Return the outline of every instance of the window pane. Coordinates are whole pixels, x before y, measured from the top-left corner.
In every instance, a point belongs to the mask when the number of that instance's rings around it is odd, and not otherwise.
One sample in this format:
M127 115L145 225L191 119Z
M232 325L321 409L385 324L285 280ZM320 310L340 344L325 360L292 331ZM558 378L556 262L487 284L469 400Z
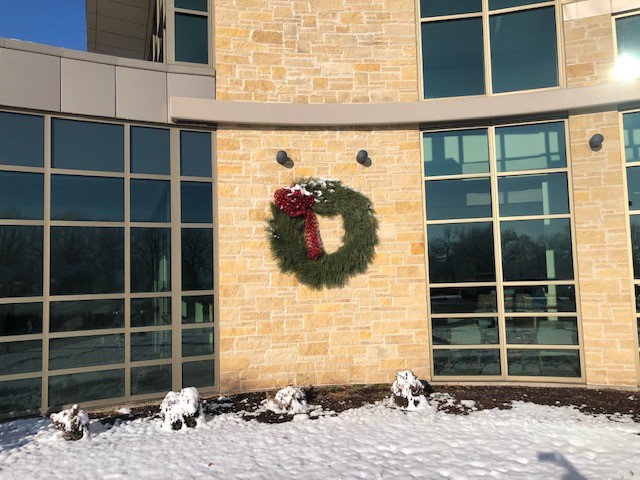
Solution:
M43 227L35 226L0 226L0 297L17 297L42 295L43 246Z
M445 225L428 225L427 230L429 262L429 278L431 283L460 282L467 281L482 282L495 281L495 263L493 249L493 239L492 226L491 222L481 223L449 224Z
M627 55L634 57L636 61L640 61L640 15L634 15L616 19L616 35L618 56Z
M131 127L130 151L131 155L131 173L161 174L170 175L170 131L166 129L142 127Z
M502 177L498 179L500 211L500 216L544 215L569 213L569 202L566 173L550 173L552 174Z
M212 149L211 140L211 132L180 131L180 153L181 175L185 176L212 177L211 154Z
M498 171L501 172L566 167L566 155L564 122L512 126L496 128L496 155Z
M207 0L175 0L175 8L181 8L201 11L206 12L207 10Z
M120 299L112 300L79 301L67 302L53 302L50 306L50 332L56 332L119 328L124 328L124 300Z
M208 290L213 289L213 232L209 229L182 229L182 290Z
M0 336L26 335L42 333L42 303L26 303L24 304L6 304L0 305Z
M461 349L459 350L433 350L434 374L438 376L465 376L488 375L500 375L500 357L499 350L489 349Z
M182 357L205 355L213 354L214 350L213 335L213 327L203 328L183 329L182 334Z
M131 327L137 327L171 325L171 302L169 297L161 297L157 298L131 299Z
M56 168L122 172L124 163L124 127L120 125L79 121L53 118L52 123L52 166Z
M569 219L555 219L551 220L534 220L501 222L503 272L505 281L558 279L563 280L573 279L572 249Z
M0 375L6 375L42 371L42 340L32 340L30 341L25 341L4 343L0 343L0 358L3 360L0 363Z
M171 365L157 365L159 366L137 367L131 368L131 394L138 395L156 393L166 393L172 389L172 370Z
M122 293L124 289L124 228L94 227L51 227L51 295L76 294Z
M208 18L204 16L200 16L180 13L175 13L175 57L176 61L197 63L204 64L208 64Z
M489 158L487 130L483 129L472 130L425 133L423 137L423 141L425 164L425 176L432 176L462 174L489 173Z
M530 344L553 345L578 345L577 317L506 317L506 329L507 343L512 344Z
M422 46L424 89L424 98L430 98L485 94L484 75L484 60L482 26L482 21L479 17L469 19L422 23Z
M534 285L528 286L504 287L505 309L508 312L576 312L575 286L571 285Z
M92 401L102 399L120 397L124 396L124 369L53 376L49 378L49 405L52 406Z
M182 323L185 324L213 322L213 296L195 296L191 297L182 297Z
M190 387L202 388L214 386L214 364L213 360L204 360L206 361L189 362L185 362L182 366L183 388Z
M486 318L432 318L432 340L434 345L466 345L495 344L499 343L498 330L498 319L494 317Z
M132 179L130 187L131 189L131 222L170 222L170 181Z
M580 377L580 359L578 350L544 349L507 349L508 367L508 375L529 376L572 377Z
M558 86L557 47L555 12L555 7L548 7L536 9L491 16L489 20L490 24L491 62L493 89L494 93Z
M167 291L171 289L170 272L171 259L170 254L170 246L171 230L167 228L131 228L131 292L158 292Z
M490 179L481 179L464 179L429 181L425 182L427 220L492 217L491 202L491 190Z
M53 370L60 369L83 367L98 365L115 364L124 362L124 334L114 334L110 335L103 335L63 338L56 338L50 339L49 363L49 368Z
M131 333L131 361L139 361L168 358L171 357L171 330L163 331L143 332Z
M481 12L482 8L482 0L457 0L452 2L451 0L420 0L420 9L422 18L433 16L451 15L458 14Z
M15 172L0 172L0 218L7 219L26 219L39 220L43 219L44 193L44 179L42 174Z
M6 112L0 112L0 164L39 167L44 166L44 119L40 116L19 114Z
M448 288L431 288L431 314L450 313L464 313L493 312L497 312L496 288L493 286L480 286L480 287Z
M39 378L30 378L32 379L14 380L15 381L0 382L0 413L17 412L39 409L41 404L41 392L42 380Z
M489 5L490 10L494 10L513 7L527 5L544 2L549 0L490 0Z
M63 175L51 175L51 219L57 220L108 221L124 221L124 180L117 178L90 177Z
M623 129L625 148L625 157L627 162L636 162L640 161L640 112L635 113L630 113L623 115Z
M212 223L212 187L211 183L188 182L181 182L181 218L183 223Z
M633 262L634 274L634 278L640 279L640 215L630 215L630 226L631 236L632 250ZM1 275L1 269L0 272Z

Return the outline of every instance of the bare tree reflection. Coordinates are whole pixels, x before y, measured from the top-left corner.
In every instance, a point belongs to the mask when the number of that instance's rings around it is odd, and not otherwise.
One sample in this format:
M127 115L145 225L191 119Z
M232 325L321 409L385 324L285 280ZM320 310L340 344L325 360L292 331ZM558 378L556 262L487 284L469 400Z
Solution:
M182 229L182 278L183 290L204 290L213 288L213 235L211 229Z
M37 226L0 226L0 296L4 297L42 295L43 235L43 227Z
M170 230L161 228L133 228L131 232L131 268L132 290L136 292L153 292L169 290L170 280Z

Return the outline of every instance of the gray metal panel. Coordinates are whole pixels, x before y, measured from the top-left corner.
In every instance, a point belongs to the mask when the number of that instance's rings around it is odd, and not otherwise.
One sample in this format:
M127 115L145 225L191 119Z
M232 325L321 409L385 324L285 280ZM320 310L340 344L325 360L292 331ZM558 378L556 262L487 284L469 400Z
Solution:
M166 73L143 70L138 70L125 67L116 67L116 116L120 118L161 122L167 122L167 86Z
M55 111L60 111L60 58L52 56L3 48L0 53L0 104L19 107Z
M62 58L61 63L61 108L64 112L90 115L115 117L115 66L101 64L68 59Z
M167 89L168 97L184 97L208 99L215 99L215 78L181 74L168 73L167 78Z

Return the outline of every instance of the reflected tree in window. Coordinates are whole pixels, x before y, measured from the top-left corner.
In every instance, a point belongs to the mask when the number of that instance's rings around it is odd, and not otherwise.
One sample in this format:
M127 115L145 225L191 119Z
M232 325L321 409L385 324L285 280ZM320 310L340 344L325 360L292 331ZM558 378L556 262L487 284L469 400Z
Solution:
M170 230L157 228L133 228L131 232L131 267L132 291L139 292L153 292L166 291L170 289Z
M205 290L213 288L213 235L211 229L182 229L182 278L183 290Z
M42 295L43 235L43 228L36 226L0 226L0 296L5 297Z

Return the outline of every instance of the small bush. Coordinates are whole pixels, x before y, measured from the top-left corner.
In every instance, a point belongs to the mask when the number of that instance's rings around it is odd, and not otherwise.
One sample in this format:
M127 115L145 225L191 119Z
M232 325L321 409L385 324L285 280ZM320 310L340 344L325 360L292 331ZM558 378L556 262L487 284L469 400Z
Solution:
M182 389L180 392L168 392L160 406L161 416L163 420L163 428L170 430L179 430L185 426L189 428L194 428L197 424L197 419L202 417L202 401L196 388L192 387Z
M62 432L63 438L74 441L81 439L86 433L88 436L88 431L89 419L85 412L76 404L70 409L61 411L61 412L50 415L54 428Z
M395 403L399 406L412 409L425 407L428 403L424 394L425 391L424 386L420 380L409 370L398 372L397 377L392 386L392 390Z
M275 408L272 408L273 411L277 411L277 413L286 413L291 415L307 413L309 409L304 391L298 387L292 386L287 386L277 392L273 401Z

